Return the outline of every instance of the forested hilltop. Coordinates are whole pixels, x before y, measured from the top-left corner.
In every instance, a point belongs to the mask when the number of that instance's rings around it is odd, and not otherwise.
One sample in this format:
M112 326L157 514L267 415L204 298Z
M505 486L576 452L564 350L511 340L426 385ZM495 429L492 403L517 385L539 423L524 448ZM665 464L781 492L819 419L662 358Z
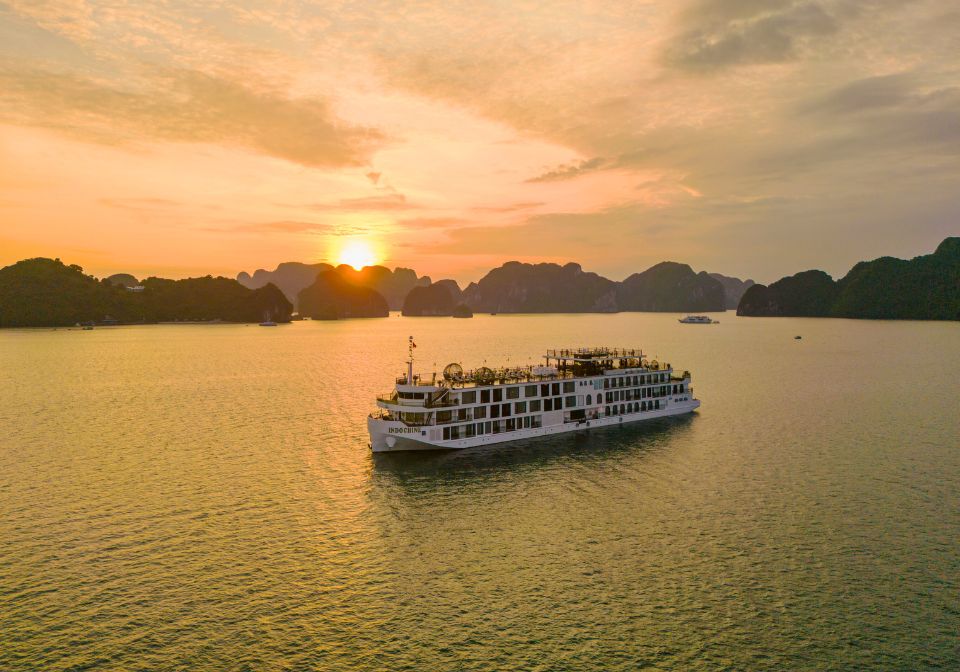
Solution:
M908 260L886 257L856 264L842 280L835 281L823 271L813 270L786 277L768 286L754 285L743 295L737 310L739 316L797 316L890 319L960 320L960 237L951 237L944 240L933 253Z
M0 270L0 327L56 327L88 322L101 323L141 323L146 322L220 320L232 322L290 321L292 305L278 288L271 284L257 289L249 289L232 279L211 276L178 280L151 277L143 280L135 290L129 289L124 282L117 282L107 278L100 280L85 274L80 266L63 264L59 259L36 258L21 261Z

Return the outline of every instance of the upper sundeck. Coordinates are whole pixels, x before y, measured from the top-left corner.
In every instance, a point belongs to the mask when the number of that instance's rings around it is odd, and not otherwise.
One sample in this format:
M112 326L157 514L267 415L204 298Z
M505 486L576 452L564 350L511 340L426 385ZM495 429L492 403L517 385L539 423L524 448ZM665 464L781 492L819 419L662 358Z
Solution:
M413 382L408 382L407 376L399 376L396 380L397 386L445 388L458 388L496 385L554 380L577 377L572 371L564 371L553 367L535 366L503 367L495 369L485 367L453 374L439 375L433 372L428 378L416 373L413 377Z
M635 349L599 347L583 348L548 349L544 357L548 360L552 359L562 362L570 361L575 362L586 362L597 363L606 361L610 362L627 359L643 360L645 356L641 349Z
M671 369L671 365L647 360L641 349L596 347L584 348L550 349L544 356L548 365L490 368L485 366L466 371L457 363L449 364L441 374L433 373L428 376L413 374L409 369L407 374L396 378L397 389L432 391L487 386L493 386L608 375L627 370L639 372L648 371L666 371ZM552 360L556 365L550 365Z

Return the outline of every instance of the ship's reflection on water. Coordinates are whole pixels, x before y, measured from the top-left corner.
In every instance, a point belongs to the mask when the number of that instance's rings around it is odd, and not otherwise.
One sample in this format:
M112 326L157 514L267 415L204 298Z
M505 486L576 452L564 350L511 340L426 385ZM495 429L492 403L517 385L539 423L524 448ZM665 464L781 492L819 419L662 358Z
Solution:
M696 420L696 412L687 415L654 419L645 422L613 427L587 429L572 433L458 450L372 453L373 466L372 475L375 483L381 479L417 490L429 487L431 482L481 482L487 479L497 480L507 474L517 474L551 467L558 463L602 466L609 461L663 450L683 437Z

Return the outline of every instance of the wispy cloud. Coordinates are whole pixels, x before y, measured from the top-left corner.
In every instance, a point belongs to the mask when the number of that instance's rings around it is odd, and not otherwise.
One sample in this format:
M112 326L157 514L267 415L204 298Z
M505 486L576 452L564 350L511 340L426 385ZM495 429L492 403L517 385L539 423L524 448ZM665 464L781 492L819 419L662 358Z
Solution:
M368 227L363 226L323 223L295 220L280 220L274 221L247 223L236 223L204 227L205 232L228 234L247 233L268 234L272 233L291 234L308 234L339 237L361 235L369 232Z
M807 0L767 0L762 2L755 0L701 0L682 12L679 32L667 44L664 56L666 64L689 70L716 70L739 65L779 63L799 58L800 45L810 40L831 35L839 30L838 20L819 2Z
M559 181L573 179L587 173L602 169L611 165L610 160L602 157L594 157L596 158L586 159L572 164L562 165L539 175L525 180L529 183Z
M301 207L317 211L344 212L361 212L407 210L419 207L414 204L409 203L403 194L393 193L383 195L349 198L342 198L335 202L313 203L295 207Z
M519 202L498 206L474 206L470 208L470 211L484 213L509 213L537 208L545 205L545 201L526 201L524 202Z
M141 79L126 86L74 73L6 65L0 67L0 122L55 128L86 140L126 143L141 140L211 143L240 146L256 152L310 166L325 167L358 166L366 164L372 152L386 141L384 135L375 129L348 123L335 116L328 102L317 97L294 98L268 86L242 82L190 70L153 68L144 71Z

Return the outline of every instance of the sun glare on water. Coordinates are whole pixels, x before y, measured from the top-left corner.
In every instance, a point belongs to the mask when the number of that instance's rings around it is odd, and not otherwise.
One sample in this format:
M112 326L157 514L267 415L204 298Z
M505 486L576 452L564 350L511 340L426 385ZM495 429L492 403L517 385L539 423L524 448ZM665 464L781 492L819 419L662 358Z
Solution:
M371 266L376 264L378 260L377 256L370 244L364 241L355 240L347 243L341 249L337 257L337 263L351 265L354 269L359 270L366 266Z

